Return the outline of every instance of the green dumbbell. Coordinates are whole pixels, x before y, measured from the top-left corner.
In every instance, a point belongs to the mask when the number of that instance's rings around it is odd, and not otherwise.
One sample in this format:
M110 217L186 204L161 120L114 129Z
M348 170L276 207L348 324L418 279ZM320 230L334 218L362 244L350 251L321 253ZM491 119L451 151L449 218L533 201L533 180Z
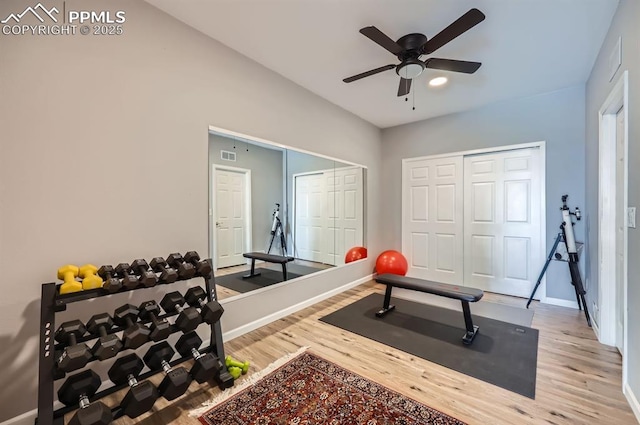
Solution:
M239 378L242 374L243 373L241 368L232 366L230 367L228 367L228 371L231 376L232 376L234 380Z
M248 361L243 362L243 363L238 361L234 359L230 356L226 356L225 361L225 363L228 368L233 367L239 368L240 369L242 374L246 374L249 368L250 364Z

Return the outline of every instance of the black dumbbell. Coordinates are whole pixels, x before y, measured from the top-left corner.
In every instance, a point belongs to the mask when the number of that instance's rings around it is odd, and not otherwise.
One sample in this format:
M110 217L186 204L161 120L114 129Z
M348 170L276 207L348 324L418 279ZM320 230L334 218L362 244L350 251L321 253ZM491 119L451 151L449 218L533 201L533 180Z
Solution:
M118 325L124 328L123 336L124 348L136 349L145 343L149 340L150 330L137 322L139 311L136 307L130 304L125 304L114 311L114 319Z
M115 275L115 271L112 265L104 265L99 268L97 274L102 278L104 282L102 287L111 293L118 292L122 287L122 282Z
M200 260L199 254L195 251L190 251L185 254L184 259L186 262L192 264L196 269L197 275L204 277L209 277L212 270L212 267L209 261L205 260Z
M162 342L152 346L144 356L144 361L151 370L157 370L162 369L165 375L162 381L158 387L159 392L161 396L168 400L173 400L184 394L187 390L192 380L191 376L184 367L171 368L169 362L175 353L171 346L166 342Z
M167 258L167 262L170 266L178 271L178 274L181 279L189 279L195 276L196 272L196 268L191 264L185 262L181 254L177 253L171 253Z
M137 417L151 409L159 396L157 389L152 383L147 380L140 382L136 380L144 366L142 360L135 354L130 354L117 359L107 373L109 377L115 385L128 384L130 388L120 404L123 413L131 418Z
M79 404L79 409L68 423L68 425L107 425L111 423L113 418L111 409L101 402L97 401L90 403L89 398L95 395L101 384L101 380L99 376L91 370L87 370L69 377L58 390L58 400L68 406Z
M145 287L151 287L157 285L157 277L153 271L149 270L149 266L144 259L137 259L132 262L131 267L133 271L134 275L138 275L138 282Z
M206 300L206 293L200 286L190 288L186 293L185 298L188 304L193 307L200 307L201 311L201 316L204 321L209 324L213 324L219 320L222 315L224 310L218 301L214 300L207 303Z
M175 291L166 294L160 302L162 309L168 313L178 312L179 314L175 321L176 326L184 332L184 333L189 332L197 328L202 321L202 319L198 310L192 307L183 308L182 306L185 304L185 300L179 292Z
M156 257L151 260L150 265L155 272L159 273L158 278L159 282L165 284L170 284L175 282L178 278L178 272L172 268L168 266L167 262L161 257Z
M123 286L127 289L135 289L138 285L138 280L135 276L131 274L131 266L127 263L121 263L116 266L115 273L116 271L116 276L120 278Z
M92 357L90 350L85 343L77 343L77 338L81 337L86 333L86 329L83 323L78 320L74 320L62 323L56 332L55 336L55 340L59 342L67 345L60 356L57 360L58 368L64 372L68 372L79 369L85 366Z
M113 320L109 314L105 313L93 315L87 323L87 328L90 333L95 336L99 336L99 338L91 349L92 355L102 361L114 357L122 348L124 346L116 334L109 334L106 332L113 327Z
M150 339L153 341L160 341L166 339L172 332L171 325L165 318L161 319L157 317L160 313L160 308L154 300L146 301L141 304L139 308L139 317L143 320L151 320L150 331Z
M181 336L176 343L175 346L180 355L184 357L191 355L194 359L194 364L189 372L193 378L200 384L213 379L221 372L222 365L218 358L212 353L201 353L197 350L203 342L195 332L191 332Z

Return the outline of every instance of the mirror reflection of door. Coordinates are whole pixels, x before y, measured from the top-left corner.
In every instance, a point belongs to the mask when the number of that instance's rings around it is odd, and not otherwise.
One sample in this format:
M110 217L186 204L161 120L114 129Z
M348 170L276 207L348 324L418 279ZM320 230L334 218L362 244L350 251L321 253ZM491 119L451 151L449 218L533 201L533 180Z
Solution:
M343 168L336 168L333 172L331 177L333 192L329 197L330 205L329 209L333 226L332 235L333 243L329 245L334 248L330 256L329 264L338 265L344 264L345 255L348 250L356 246L361 246L363 242L363 175L361 167L347 167Z
M294 175L295 206L294 217L294 245L297 258L332 265L343 265L345 253L352 247L363 245L363 196L362 167L345 167L305 174Z
M326 243L325 239L327 223L329 219L326 202L326 197L325 177L323 173L294 176L295 196L295 216L294 245L297 258L310 261L325 263L329 260L325 247Z
M247 201L250 197L250 190L248 174L248 170L235 170L215 168L214 180L215 188L215 227L217 268L228 267L247 263L242 253L247 252L247 237L250 233L247 211L249 211Z

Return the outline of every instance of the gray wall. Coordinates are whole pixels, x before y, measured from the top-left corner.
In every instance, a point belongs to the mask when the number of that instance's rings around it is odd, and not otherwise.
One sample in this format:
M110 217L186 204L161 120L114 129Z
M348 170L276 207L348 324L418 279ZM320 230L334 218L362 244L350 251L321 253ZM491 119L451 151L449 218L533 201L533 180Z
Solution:
M640 14L640 3L636 0L621 0L586 86L586 163L589 171L586 182L589 189L586 201L586 210L593 219L588 237L588 243L592 248L589 252L590 275L593 289L587 294L590 301L598 303L598 222L595 218L598 214L598 188L599 184L598 165L599 121L598 112L617 81L625 70L629 70L628 126L628 161L629 175L628 198L629 205L637 207L640 203L640 149L637 144L640 139L640 126L638 105L640 105L640 51L638 47ZM640 301L640 263L636 260L640 255L640 234L637 228L628 230L628 341L628 375L629 385L637 399L640 395L640 318L640 310L636 307ZM622 37L622 64L612 82L609 82L608 58L618 37Z
M63 264L92 262L99 265L190 250L208 252L208 125L212 125L367 165L372 188L380 183L380 132L376 127L324 100L143 2L117 0L84 2L67 0L67 8L126 10L125 34L118 36L0 36L0 129L0 268L3 272L0 302L0 422L36 407L39 300L41 283L54 281L57 268ZM226 331L369 274L381 245L377 236L379 195L374 190L368 196L370 259L333 270L273 291L250 295L227 305L223 325ZM25 9L25 1L3 0L0 4L0 16ZM102 299L98 311L110 311L129 298L125 294L112 302ZM85 321L93 312L87 305L74 313ZM62 10L62 0L46 3ZM154 292L137 291L143 299Z
M251 170L252 251L264 251L269 238L272 222L272 214L276 203L282 204L283 192L283 171L284 151L271 149L255 145L248 145L243 142L237 142L219 135L209 134L209 153L210 163L247 169ZM236 162L221 160L220 150L236 152Z
M407 125L386 129L382 133L382 184L379 190L383 195L382 222L382 237L385 249L401 249L401 160L405 158L540 141L546 141L546 202L547 243L550 248L557 234L561 220L560 210L562 194L568 194L571 207L584 207L585 186L584 182L585 174L584 149L585 144L584 86L577 86L555 92L491 105L466 112L443 116ZM547 296L576 301L566 264L553 261L547 272ZM577 241L584 241L584 221L575 228Z

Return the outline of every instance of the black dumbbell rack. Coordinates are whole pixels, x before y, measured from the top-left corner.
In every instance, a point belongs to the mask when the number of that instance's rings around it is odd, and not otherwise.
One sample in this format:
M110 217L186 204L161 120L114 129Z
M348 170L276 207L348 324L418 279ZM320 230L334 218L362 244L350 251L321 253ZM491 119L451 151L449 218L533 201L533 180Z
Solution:
M65 374L56 367L57 350L62 349L65 345L56 343L54 339L56 328L55 317L56 313L65 311L68 304L131 291L148 289L144 287L139 287L132 289L123 288L115 293L111 293L101 288L76 292L62 295L58 293L61 284L51 283L44 283L42 287L40 322L40 332L38 402L38 415L34 423L41 425L64 425L64 415L77 409L77 405L64 407L54 410L54 381L65 378ZM212 352L221 360L222 368L217 381L218 386L223 389L233 386L234 382L225 365L225 356L220 321L211 326L211 336L209 346L199 349L201 353ZM217 299L214 274L212 271L209 277L204 277L208 302ZM127 387L128 383L112 386L96 393L90 400L92 402ZM159 369L149 371L138 376L136 380L141 381L163 371ZM180 363L193 359L191 355L173 360L169 363L172 367ZM114 420L124 415L122 409L116 405L112 410ZM77 339L78 343L100 338L99 336L87 335ZM106 332L111 334L123 331L124 327L114 327ZM178 315L178 312L158 315L159 319ZM172 325L172 333L181 331L174 325ZM137 323L148 324L151 320L144 320ZM89 367L97 359L93 359L88 363ZM174 284L186 280L179 278ZM121 353L129 350L124 348Z

